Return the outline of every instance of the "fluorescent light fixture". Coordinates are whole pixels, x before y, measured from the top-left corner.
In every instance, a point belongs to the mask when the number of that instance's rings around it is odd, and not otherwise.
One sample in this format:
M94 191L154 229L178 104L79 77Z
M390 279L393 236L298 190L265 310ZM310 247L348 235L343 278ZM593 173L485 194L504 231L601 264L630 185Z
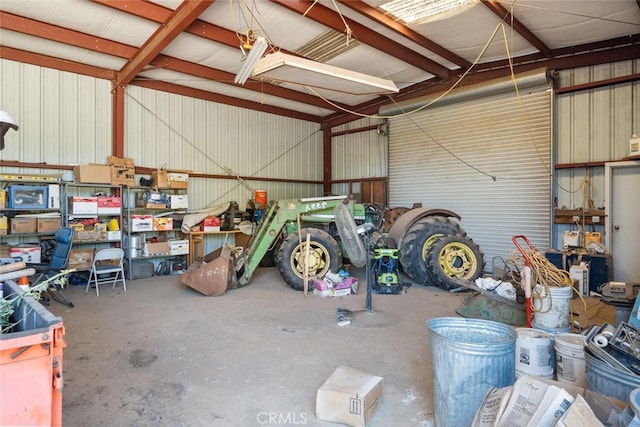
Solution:
M275 52L265 56L258 61L253 72L255 77L307 86L358 95L362 95L399 92L399 90L393 81L371 76L280 52Z
M476 3L479 0L393 0L379 6L384 12L407 24L417 24L425 22L441 14Z
M234 83L243 85L253 72L256 64L267 49L268 45L264 37L261 36L256 39L248 53L242 61L243 63L241 68L234 78Z

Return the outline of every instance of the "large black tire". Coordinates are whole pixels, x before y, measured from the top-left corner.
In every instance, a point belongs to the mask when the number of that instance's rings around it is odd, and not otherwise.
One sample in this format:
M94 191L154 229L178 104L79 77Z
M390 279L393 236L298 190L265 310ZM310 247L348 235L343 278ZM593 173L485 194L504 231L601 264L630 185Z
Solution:
M305 253L306 239L308 233L310 238L309 279L316 277L323 277L327 272L331 271L337 273L342 265L342 255L337 242L331 235L323 230L314 228L304 228L301 230L302 240L302 247L299 242L298 232L290 235L284 240L277 253L276 258L276 265L282 277L289 286L296 290L302 291L304 288L304 273L302 261Z
M418 283L427 284L428 280L426 261L428 248L440 237L444 235L467 235L460 226L458 222L451 218L440 216L429 216L421 219L411 226L402 239L399 251L399 260L403 270L411 279Z
M484 267L484 256L479 247L473 240L465 236L457 235L441 236L429 247L427 255L427 269L430 281L440 288L445 289L452 289L460 287L458 280L473 281L482 274Z

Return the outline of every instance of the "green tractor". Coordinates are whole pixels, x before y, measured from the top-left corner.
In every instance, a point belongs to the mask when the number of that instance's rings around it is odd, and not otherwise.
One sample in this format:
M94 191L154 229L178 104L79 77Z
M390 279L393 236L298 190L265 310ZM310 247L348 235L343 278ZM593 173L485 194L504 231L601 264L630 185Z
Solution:
M181 280L187 285L198 289L198 282L220 280L222 291L247 285L256 269L266 260L273 260L282 277L292 289L304 290L305 278L322 278L326 273L339 271L345 258L355 267L365 267L366 258L361 251L349 250L357 244L363 245L355 230L345 233L342 221L336 221L336 207L341 204L346 206L356 226L370 224L378 235L382 228L387 228L390 239L397 243L397 248L391 248L403 271L416 283L431 284L447 289L458 286L454 279L474 280L481 274L484 266L483 256L478 246L468 238L455 219L460 220L459 216L449 210L416 208L406 211L391 224L385 223L385 211L375 205L357 203L345 196L327 197L270 201L243 252L232 256L227 253L223 260L217 260L189 269ZM439 244L444 237L448 238L446 246ZM374 248L364 248L368 252Z

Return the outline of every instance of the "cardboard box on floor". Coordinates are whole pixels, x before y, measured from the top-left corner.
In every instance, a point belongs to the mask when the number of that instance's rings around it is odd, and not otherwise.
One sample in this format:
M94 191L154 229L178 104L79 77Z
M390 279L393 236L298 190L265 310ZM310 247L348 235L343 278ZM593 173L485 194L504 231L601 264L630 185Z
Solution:
M341 423L356 427L364 427L374 415L380 403L382 397L383 381L382 377L375 376L360 370L340 365L318 390L316 400L316 417L321 420Z

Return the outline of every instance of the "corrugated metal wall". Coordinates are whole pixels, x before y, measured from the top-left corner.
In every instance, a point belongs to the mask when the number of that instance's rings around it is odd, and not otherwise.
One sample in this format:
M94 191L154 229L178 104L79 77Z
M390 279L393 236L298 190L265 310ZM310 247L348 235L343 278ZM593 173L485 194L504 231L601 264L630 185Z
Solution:
M10 113L19 125L19 132L10 131L5 137L6 147L0 154L2 160L16 160L33 163L67 164L84 163L105 163L111 151L111 107L110 82L93 78L0 59L0 108ZM53 171L44 169L39 173L48 173Z
M296 180L322 181L322 140L322 135L318 124L278 116L142 88L131 86L126 89L126 131L125 136L126 156L134 158L137 164L150 167L189 170L200 174L252 176ZM200 178L195 177L190 184L190 209L202 209L231 200L237 201L242 209L251 197L250 191L236 180ZM269 199L313 197L322 195L322 184L283 183L246 180L246 185L254 189L266 190Z
M628 143L632 134L640 132L640 83L636 81L557 95L556 101L555 125L557 146L556 163L560 165L621 160L628 155ZM604 207L605 200L604 166L557 169L555 176L557 185L555 191L559 206L571 209L587 207L590 197L596 207ZM640 73L640 60L636 60L563 71L559 72L559 87L568 87L605 80ZM554 225L554 247L558 248L562 246L562 236L564 231L577 228L569 225ZM596 226L595 230L604 233L604 227Z
M132 158L140 166L185 169L200 173L224 175L226 167L237 175L299 180L322 181L322 135L318 124L238 108L137 87L131 86L126 89L125 106L125 155ZM70 164L105 163L111 152L112 134L111 85L108 81L0 59L1 84L0 107L11 114L21 127L18 132L11 131L6 135L7 146L0 154L0 158L33 163ZM194 187L194 210L214 202L232 199L244 204L250 193L235 180L203 180L208 184ZM252 188L267 190L269 199L320 196L322 192L322 184L308 184L247 181ZM60 173L44 169L30 173Z
M332 179L337 180L382 177L387 177L388 161L388 139L385 134L385 127L380 119L371 117L358 120L332 129L333 133L337 133L376 126L376 130L368 130L336 136L332 138ZM336 183L332 185L332 193L337 194L349 194L349 184Z
M480 246L490 270L492 257L499 256L506 258L515 248L510 238L517 233L527 235L533 244L540 247L549 247L549 234L551 178L551 92L547 85L520 91L520 98L512 91L470 100L462 99L458 102L391 119L390 120L389 194L391 206L409 206L418 201L427 207L451 209L462 216L461 225Z
M322 181L322 136L319 125L131 86L126 91L126 154L142 166L187 169L203 173L222 174L227 166L237 174ZM6 134L6 148L0 152L0 159L59 164L104 163L111 150L111 84L107 81L0 59L0 108L9 112L19 122L20 130ZM640 83L634 82L555 96L554 124L556 144L555 164L618 160L626 155L629 137L634 132L640 132ZM460 210L466 228L472 227L466 208L458 195L470 191L479 173L460 182L458 173L461 163L451 165L456 174L450 180L444 171L439 175L442 185L432 185L422 172L438 164L438 153L425 153L417 140L394 159L398 167L405 159L415 174L402 173L391 192L390 205L402 205L416 201ZM335 136L332 140L333 179L366 178L387 175L387 143L386 136L376 130ZM554 174L558 186L554 190L559 206L580 207L583 203L581 185L587 175L591 185L589 194L597 207L603 205L604 191L603 167L577 168L559 170ZM228 200L236 200L242 206L251 194L235 180L216 180L193 178L191 209L199 209ZM559 87L566 87L640 72L640 60L559 72ZM322 185L249 181L250 187L267 190L269 199L322 195ZM336 132L379 124L379 119L364 118L332 130ZM478 129L463 127L468 146L478 140ZM559 247L561 234L569 226L554 226L553 247ZM512 175L524 175L518 166L523 159L517 158L508 172ZM349 191L347 185L335 184L333 193L343 194ZM61 173L44 167L29 173ZM431 134L433 123L429 118L424 128ZM24 173L21 169L2 168L8 173ZM449 124L458 114L451 112L444 124ZM499 180L490 184L494 189L502 185ZM444 202L452 199L454 206L443 206ZM404 181L418 185L404 188ZM488 202L486 210L495 210ZM444 137L433 133L439 141Z
M322 152L322 133L317 124L131 86L125 90L125 156L133 158L137 166L183 169L205 174L225 175L225 168L238 175L321 182L323 177ZM0 159L34 163L68 165L106 162L112 148L112 112L111 83L107 81L6 60L0 60L1 87L0 94L0 108L10 113L21 127L18 132L10 131L5 138L7 145L0 153ZM204 209L233 199L243 211L252 193L235 179L195 178L191 179L189 191L190 210ZM246 181L247 185L254 189L266 190L269 199L277 199L322 196L323 184L290 182ZM45 168L39 169L3 168L4 173L59 174L63 171ZM67 179L72 180L71 171L64 171Z

